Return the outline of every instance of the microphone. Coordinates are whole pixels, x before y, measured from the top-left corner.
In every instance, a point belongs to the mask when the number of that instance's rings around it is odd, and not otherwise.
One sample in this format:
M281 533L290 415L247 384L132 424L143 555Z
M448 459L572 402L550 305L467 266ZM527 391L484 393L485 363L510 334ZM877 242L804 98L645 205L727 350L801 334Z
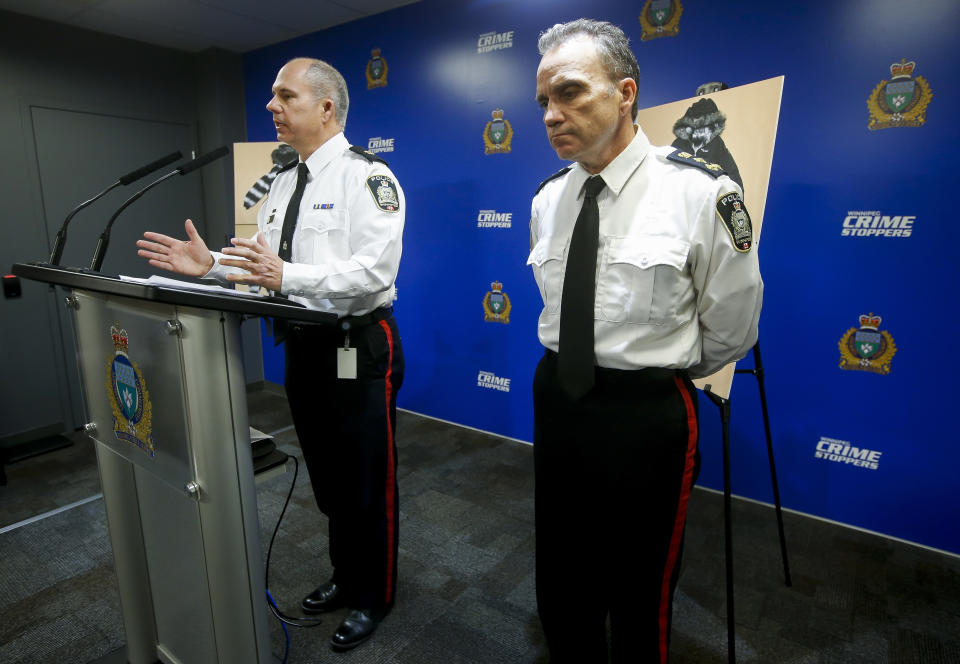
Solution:
M151 189L175 175L185 175L227 155L229 151L228 146L222 146L191 161L190 161L158 179L137 192L125 201L109 220L104 230L101 234L90 267L94 271L99 271L109 244L110 233L114 222L121 212Z
M67 235L67 228L74 215L94 202L118 186L127 185L157 170L174 162L182 157L182 153L178 150L129 173L120 177L111 185L90 199L82 203L68 214L55 238L54 246L49 259L50 265L59 265Z

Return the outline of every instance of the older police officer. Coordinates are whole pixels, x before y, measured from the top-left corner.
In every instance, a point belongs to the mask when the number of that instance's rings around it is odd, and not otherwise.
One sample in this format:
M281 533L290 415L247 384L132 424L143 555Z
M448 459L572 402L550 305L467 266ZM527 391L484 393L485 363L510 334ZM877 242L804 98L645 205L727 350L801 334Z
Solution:
M576 162L543 182L532 201L530 263L544 302L537 333L546 350L534 378L534 451L535 455L538 607L553 662L607 662L606 620L609 614L613 661L666 663L673 591L676 585L688 500L699 466L696 396L690 377L704 376L743 356L755 342L763 291L752 230L740 189L718 166L697 161L681 151L652 146L636 124L638 65L622 30L608 23L582 19L552 27L540 36L536 92L550 144L561 159Z

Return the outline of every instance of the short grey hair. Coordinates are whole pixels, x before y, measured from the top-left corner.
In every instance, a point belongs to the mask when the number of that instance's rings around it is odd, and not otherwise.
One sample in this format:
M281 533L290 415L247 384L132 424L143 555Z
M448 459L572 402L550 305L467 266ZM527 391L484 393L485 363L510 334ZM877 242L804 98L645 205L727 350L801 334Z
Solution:
M333 66L321 60L311 58L307 58L310 63L304 73L304 78L312 89L317 101L329 97L332 101L335 109L338 125L342 131L345 127L349 107L349 97L346 83L343 77Z
M577 37L584 36L590 38L595 45L608 75L614 84L625 78L632 78L636 84L639 80L639 69L636 58L629 46L629 41L622 29L608 22L581 18L567 23L557 24L540 34L538 41L538 51L542 55L566 42ZM636 119L638 106L636 98L631 109L632 119Z

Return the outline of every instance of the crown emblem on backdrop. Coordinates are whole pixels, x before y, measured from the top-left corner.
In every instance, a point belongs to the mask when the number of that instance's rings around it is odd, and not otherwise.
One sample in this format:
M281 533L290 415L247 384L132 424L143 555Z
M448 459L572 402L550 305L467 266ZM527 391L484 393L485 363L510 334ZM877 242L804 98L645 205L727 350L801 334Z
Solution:
M111 335L114 347L116 352L126 354L128 351L128 335L126 329L119 329L119 323L118 322L111 326Z
M503 109L497 109L493 111L492 112L492 118L496 120L502 120L504 115L504 113Z
M502 293L502 289L503 287L502 283L496 281L491 283L491 291L494 293Z
M893 79L912 76L913 71L917 64L913 61L907 63L903 58L900 63L894 63L890 65L891 78Z
M859 318L861 328L866 328L876 330L879 328L882 318L871 313L867 315L860 315Z
M372 49L371 54L373 58L376 58L380 57L381 51L379 48L376 48Z
M933 94L929 84L922 76L912 76L917 66L915 61L907 62L904 57L900 62L891 63L890 68L891 80L881 81L873 90L867 100L869 115L868 128L872 130L896 127L918 127L925 124L927 107L932 99Z

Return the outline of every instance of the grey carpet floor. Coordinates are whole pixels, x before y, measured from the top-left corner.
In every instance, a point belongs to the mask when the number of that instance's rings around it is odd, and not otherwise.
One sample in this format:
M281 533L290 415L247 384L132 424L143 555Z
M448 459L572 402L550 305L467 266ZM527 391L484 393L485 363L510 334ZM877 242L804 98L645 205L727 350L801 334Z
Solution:
M326 644L345 611L328 614L316 629L291 629L290 662L352 662L358 664L534 664L548 661L534 600L534 570L532 448L522 444L403 412L398 427L401 503L401 535L397 605L368 644L346 654L333 654ZM748 501L734 500L734 530L738 661L744 663L942 664L960 662L960 559L795 514L785 514L794 586L784 587L773 510ZM0 529L63 506L73 507L0 533L0 662L6 664L88 662L120 648L124 642L118 597L92 445L80 438L74 446L6 467L10 485L0 488ZM698 488L691 499L683 567L675 603L671 659L672 664L720 664L727 661L721 496ZM328 576L326 523L316 508L303 467L274 548L270 580L272 594L287 613L296 613L300 598ZM249 396L251 425L276 435L278 446L293 456L299 453L283 395L269 388ZM264 551L293 477L288 472L257 484L261 537ZM284 634L271 617L273 650L279 662L284 650Z

